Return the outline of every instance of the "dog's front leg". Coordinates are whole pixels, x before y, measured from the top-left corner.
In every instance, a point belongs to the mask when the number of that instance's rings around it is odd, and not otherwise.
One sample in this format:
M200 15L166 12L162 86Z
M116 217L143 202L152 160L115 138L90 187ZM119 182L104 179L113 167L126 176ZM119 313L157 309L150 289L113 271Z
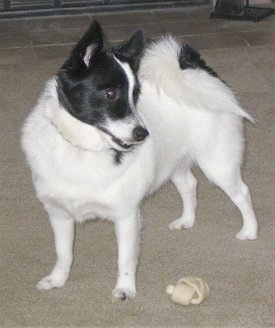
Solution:
M118 250L119 254L118 259L118 274L116 286L112 293L113 301L120 300L127 300L135 297L136 293L135 278L136 273L137 261L139 250L140 219L140 214L141 213L137 212L130 215L126 215L118 218L115 222L116 233L117 237L118 245Z
M68 278L73 258L74 225L74 219L64 210L58 207L46 204L44 207L48 213L51 224L53 229L55 242L56 256L57 256L56 263L54 267L49 275L41 279L37 285L37 289L44 290L61 287L64 285Z

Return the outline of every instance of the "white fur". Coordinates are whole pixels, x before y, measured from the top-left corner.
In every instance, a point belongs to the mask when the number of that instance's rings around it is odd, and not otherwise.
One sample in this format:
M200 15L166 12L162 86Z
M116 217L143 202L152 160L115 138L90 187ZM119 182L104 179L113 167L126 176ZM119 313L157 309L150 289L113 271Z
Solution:
M128 63L124 63L122 62L114 56L114 58L124 71L127 78L128 84L128 99L129 103L132 108L133 112L135 109L135 107L133 101L133 92L135 83L135 79L131 69Z
M90 61L93 55L96 48L97 47L93 44L91 44L91 45L87 47L86 52L83 59L84 62L87 67L90 65Z
M154 44L146 52L140 68L141 95L138 105L138 112L150 134L144 143L125 153L119 166L114 164L111 140L95 128L76 120L61 107L57 99L55 79L50 80L46 89L33 111L27 119L23 129L22 145L33 173L33 179L37 194L49 215L55 236L57 260L52 272L38 283L38 289L48 289L63 286L68 277L73 257L73 237L74 223L98 217L111 220L115 223L119 250L117 283L113 293L114 299L133 298L136 292L135 277L139 244L140 216L139 206L144 197L155 191L169 178L173 181L183 199L184 207L181 217L170 224L169 229L189 228L194 224L196 207L196 180L191 172L192 162L197 163L209 179L224 190L240 210L243 217L243 228L236 237L243 239L255 239L257 234L257 223L248 189L241 179L240 169L244 147L242 117L250 118L239 105L230 89L218 79L199 69L180 70L177 60L179 45L169 36ZM131 79L131 72L127 71L127 76ZM123 126L123 130L125 134L128 126ZM134 128L130 123L129 130Z
M236 114L244 117L253 122L251 116L244 111L239 105L231 89L225 86L221 80L211 77L206 71L199 69L188 69L183 72L179 67L178 57L180 53L180 45L172 36L168 36L161 41L154 44L146 50L146 54L140 68L140 76L144 79L157 85L157 89L164 91L169 96L183 105L188 106L195 107L199 109L214 111L223 111Z

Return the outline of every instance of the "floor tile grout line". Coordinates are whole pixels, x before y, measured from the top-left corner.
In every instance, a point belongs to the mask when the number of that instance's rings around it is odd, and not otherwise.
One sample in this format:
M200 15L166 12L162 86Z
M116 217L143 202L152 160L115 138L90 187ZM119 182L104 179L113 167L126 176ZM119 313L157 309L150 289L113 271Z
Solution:
M35 48L40 47L40 48L44 47L48 47L61 46L59 47L66 46L72 46L76 44L76 42L55 43L36 44L31 41L30 45L24 46L1 47L0 46L0 51L3 50L11 50L22 49ZM220 35L220 33L216 33L196 34L188 34L182 35L178 33L176 34L172 34L179 38L183 38L181 39L188 38L205 37L213 35ZM115 39L109 40L110 43L123 42L125 38L119 38ZM246 36L242 36L242 38L244 42L247 46L254 46L244 37ZM230 32L226 33L223 33L224 37L226 35L232 35L236 33ZM158 39L159 36L153 36L155 37L150 37L150 39L154 40ZM164 30L162 33L166 34L171 32L168 32ZM268 44L265 45L271 46L274 44L272 43ZM236 35L239 35L243 33L240 33ZM230 47L230 45L227 46Z
M86 28L87 27L83 27L65 28L56 27L51 29L35 30L27 30L20 32L21 31L4 32L0 32L0 37L1 35L10 34L18 34L19 32L22 33L28 34L35 33L48 32L52 32L60 30L85 30Z
M0 36L2 35L11 34L15 34L22 33L27 35L30 33L34 34L35 33L52 32L60 30L60 31L79 30L84 30L88 29L88 24L87 26L71 28L72 27L58 27L45 29L33 30L16 31L6 32L0 32ZM153 22L155 23L146 23L138 24L140 23L126 24L117 24L107 25L101 24L101 25L103 29L105 28L116 27L118 28L128 26L133 26L154 25L154 24L158 25L158 22Z
M72 46L76 44L78 42L69 42L67 43L60 43L44 44L34 44L34 48L39 47L44 47L59 46Z
M196 37L201 37L205 36L205 37L213 35L234 35L232 34L240 35L243 37L242 38L247 46L254 46L247 40L246 35L247 33L264 32L271 31L268 29L269 30L264 30L260 29L262 30L256 30L258 31L252 30L241 31L237 34L236 31L219 31L202 34L200 33L193 34L193 33L189 34L185 34L175 33L173 34L181 38ZM60 46L70 46L75 44L75 42L67 42L63 43L61 42L55 43L51 43L37 44L32 40L30 40L28 45L18 46L8 46L0 48L0 50L11 49L20 49L36 47L41 47ZM124 40L121 36L121 38L110 40L110 42L120 42ZM159 23L162 33L168 33L163 26ZM152 39L157 39L157 35L156 37L152 37Z
M34 45L34 47L41 47L39 48L43 47L47 47L56 46L54 47L59 46L67 46L74 45L77 43L75 42L69 42L67 43L60 43L52 44L48 44Z
M180 23L184 24L184 23L209 21L207 19L185 20L181 20L173 22L172 21L168 21L162 22L158 19L155 19L157 20L151 23L149 22L127 24L110 24L110 25L100 23L104 30L104 28L116 27L118 28L128 26L132 26L145 25L146 28L146 26L156 24L163 28L163 25L167 24ZM84 30L87 28L84 26L80 27L76 27L74 28L68 27L59 27L49 28L34 30L25 30L21 31L19 30L8 32L0 32L0 36L2 35L9 34L13 34L24 33L22 34L36 33L51 32L59 30L63 31L74 30ZM229 33L250 32L272 31L275 30L274 26L261 26L259 30L258 29L256 30L257 26L254 27L256 28L247 29L239 31L233 31ZM223 33L228 33L228 31L219 30L216 32ZM93 18L94 17L90 16L89 18L92 22Z
M196 35L219 34L234 34L245 33L254 32L252 33L258 32L256 33L265 32L269 32L267 31L275 32L275 28L273 26L269 27L265 27L260 29L246 29L238 31L230 31L220 30L214 31L210 33L202 33ZM159 26L162 30L165 29L165 24L164 24L160 22L156 22L154 23L149 23L139 24L135 23L131 24L119 25L103 25L103 30L104 28L117 27L123 27L127 26L132 27L139 27L137 26L143 27L143 25L146 29L146 25L152 25L154 24ZM77 30L79 31L83 30L84 31L87 29L84 27L79 27L75 28L59 28L40 30L33 31L29 31L29 32L34 33L52 32L60 30L63 31ZM0 37L1 35L10 34L17 34L18 32L19 31L15 31L11 32L0 32ZM22 32L24 33L28 34L28 31L27 31Z
M215 51L225 49L245 49L258 49L256 48L262 49L260 48L264 49L272 47L273 49L273 46L271 45L253 45L248 43L247 45L233 46L235 47L230 46L222 45L214 47L209 47L211 48L206 47L206 49L204 46L196 48L197 50L202 51L206 51L211 50ZM35 54L35 62L42 62L46 60L47 62L47 59L39 59ZM9 63L1 63L0 61L0 67L5 66L12 65ZM0 55L1 53L1 48L0 50ZM1 60L1 56L0 58ZM35 49L34 50L35 52Z
M237 31L231 31L221 32L221 31L205 33L187 34L172 33L172 32L164 30L164 33L170 33L177 36L182 37L198 37L214 35L232 35L234 34L239 35L243 33L258 32L266 32L271 30L267 30L263 31L264 30L256 31L252 30L244 31L235 32Z
M5 50L13 50L24 49L28 49L32 47L30 42L30 45L24 46L18 46L4 47L0 47L0 51Z
M66 46L72 46L76 44L77 43L58 43L54 44L44 44L38 45L34 44L26 46L22 46L6 47L0 47L0 53L3 50L11 50L28 49L34 48L50 47L61 46L59 47Z

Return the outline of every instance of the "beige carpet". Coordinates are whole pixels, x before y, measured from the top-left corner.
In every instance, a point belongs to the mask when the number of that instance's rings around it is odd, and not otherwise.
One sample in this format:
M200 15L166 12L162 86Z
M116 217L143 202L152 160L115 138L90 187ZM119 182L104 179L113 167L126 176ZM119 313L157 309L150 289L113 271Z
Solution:
M241 242L234 237L241 227L240 213L221 191L207 181L198 169L194 170L199 180L197 223L191 230L169 232L168 223L180 214L180 200L173 186L169 184L144 204L144 232L137 279L138 294L134 301L112 304L110 295L116 279L116 264L117 250L114 230L111 223L98 221L79 226L76 233L75 258L70 277L64 288L42 292L35 289L36 282L51 269L55 260L52 231L46 216L36 198L31 183L30 173L20 149L19 141L22 122L34 104L47 78L53 74L61 62L60 58L41 62L0 66L0 143L1 221L0 254L1 258L0 287L0 327L42 326L47 327L68 326L115 327L275 327L274 292L275 279L274 260L274 88L274 53L271 47L254 46L230 49L209 49L202 52L210 65L226 80L233 85L242 104L256 120L256 126L246 123L247 147L243 172L245 181L250 187L260 225L260 236L255 242ZM167 285L175 282L184 275L193 275L201 277L207 281L210 287L210 297L200 306L183 307L171 303L165 291Z

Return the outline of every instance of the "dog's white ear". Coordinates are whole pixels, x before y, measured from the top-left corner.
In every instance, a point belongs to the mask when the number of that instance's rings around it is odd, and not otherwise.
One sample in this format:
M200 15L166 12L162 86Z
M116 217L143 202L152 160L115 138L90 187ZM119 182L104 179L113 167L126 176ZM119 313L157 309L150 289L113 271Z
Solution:
M144 30L140 29L135 31L131 37L125 42L113 50L116 56L123 58L128 61L134 70L137 70L139 62L144 50L146 39Z
M86 49L85 56L84 54L83 60L85 64L87 67L90 66L91 61L93 56L97 49L96 45L94 44L89 45Z
M71 70L75 73L81 74L82 72L86 71L88 67L92 64L93 59L103 48L103 35L101 27L97 21L93 21L90 26L87 32L83 36L79 42L74 47L68 60L63 64L62 68Z

